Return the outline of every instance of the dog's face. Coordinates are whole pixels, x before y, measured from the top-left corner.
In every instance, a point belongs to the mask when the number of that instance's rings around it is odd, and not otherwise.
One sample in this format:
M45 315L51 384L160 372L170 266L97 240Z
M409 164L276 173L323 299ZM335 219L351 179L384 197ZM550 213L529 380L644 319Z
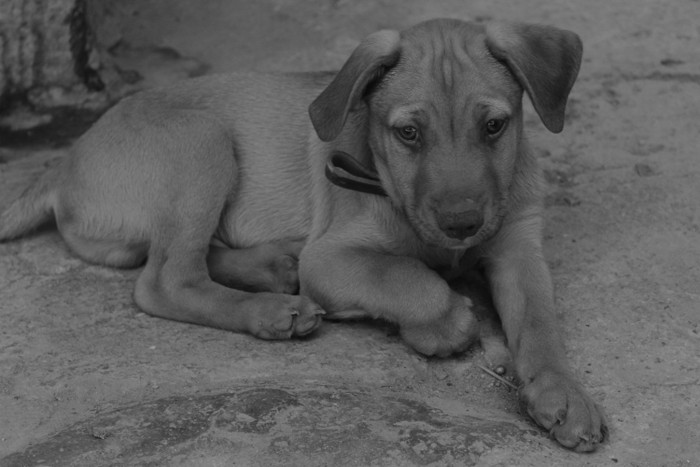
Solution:
M355 109L364 109L368 120L368 143L383 186L395 204L403 210L417 234L428 244L449 248L468 248L495 234L504 216L522 139L522 96L525 89L546 127L555 132L562 130L566 99L578 72L581 55L581 42L575 34L550 27L521 24L495 23L489 26L452 20L432 20L403 32L381 31L369 36L358 47L334 80L310 107L310 115L319 136L324 142L334 139L342 129L348 113Z
M477 244L495 233L504 214L513 172L516 166L522 129L522 88L505 65L494 58L486 50L483 27L460 27L449 29L422 28L402 35L400 60L376 85L367 99L369 107L369 143L383 184L394 202L401 206L414 229L425 243L443 247L464 248Z

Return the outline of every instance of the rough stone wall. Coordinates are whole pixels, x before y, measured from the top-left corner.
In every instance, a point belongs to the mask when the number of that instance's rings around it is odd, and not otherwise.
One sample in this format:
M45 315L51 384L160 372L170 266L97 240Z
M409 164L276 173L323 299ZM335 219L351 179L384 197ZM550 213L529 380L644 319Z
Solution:
M97 55L92 53L91 36L85 17L85 0L1 0L0 5L0 98L32 91L35 103L46 105L62 105L68 103L68 96L88 90L99 90L102 84L96 70Z

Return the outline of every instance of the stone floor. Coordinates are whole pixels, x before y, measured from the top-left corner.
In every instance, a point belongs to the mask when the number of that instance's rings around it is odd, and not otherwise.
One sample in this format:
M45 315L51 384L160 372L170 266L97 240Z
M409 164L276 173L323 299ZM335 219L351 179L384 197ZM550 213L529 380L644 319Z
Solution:
M608 414L611 440L594 454L580 455L561 449L520 412L515 393L479 369L486 363L480 349L449 359L426 359L410 351L388 327L374 323L327 323L311 338L273 343L225 332L152 318L138 311L130 296L137 273L87 265L71 255L55 232L47 230L25 239L0 245L0 465L197 465L322 466L349 465L700 466L700 153L700 3L696 0L617 0L508 2L504 0L474 1L265 0L260 2L129 0L118 2L102 24L100 40L113 51L111 59L137 84L153 85L195 74L245 68L307 70L339 67L361 37L379 28L400 28L436 16L481 19L493 18L550 23L579 32L585 44L585 59L570 101L565 132L549 135L530 111L526 124L548 179L546 248L574 368ZM21 172L65 151L61 144L73 134L59 131L44 139L39 131L15 138L0 132L0 197Z

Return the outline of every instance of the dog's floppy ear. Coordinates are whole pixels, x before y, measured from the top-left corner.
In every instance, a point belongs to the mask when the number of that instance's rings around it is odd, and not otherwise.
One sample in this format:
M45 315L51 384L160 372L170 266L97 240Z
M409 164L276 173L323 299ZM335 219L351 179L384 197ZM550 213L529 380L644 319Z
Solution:
M348 113L362 96L367 86L372 80L376 79L385 68L393 65L398 61L400 36L397 31L389 30L382 30L367 36L356 48L334 79L322 93L312 102L309 108L309 114L313 125L321 141L331 141L336 138L344 126Z
M572 32L549 26L519 23L506 23L494 22L486 26L486 45L494 57L506 64L527 93L543 123L551 131L558 134L563 128L566 102L570 91L577 77L580 66L583 46L579 36Z

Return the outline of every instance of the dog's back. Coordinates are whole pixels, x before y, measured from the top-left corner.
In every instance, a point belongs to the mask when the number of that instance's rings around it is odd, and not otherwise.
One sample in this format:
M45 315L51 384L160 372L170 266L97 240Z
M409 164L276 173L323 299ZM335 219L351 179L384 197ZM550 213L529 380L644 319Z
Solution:
M59 227L74 223L81 216L93 231L81 234L133 238L140 243L149 241L149 221L157 212L171 210L181 186L193 183L192 178L206 178L203 187L217 178L206 176L207 168L226 173L230 182L216 235L229 246L247 246L283 237L305 237L310 224L309 197L310 183L306 147L311 129L306 106L333 76L328 73L235 73L209 76L181 82L162 89L147 90L126 98L107 111L95 125L75 143L68 160L38 177L33 177L14 199L7 200L0 215L0 241L18 237L57 216ZM210 160L204 160L202 154L207 145L213 145Z

